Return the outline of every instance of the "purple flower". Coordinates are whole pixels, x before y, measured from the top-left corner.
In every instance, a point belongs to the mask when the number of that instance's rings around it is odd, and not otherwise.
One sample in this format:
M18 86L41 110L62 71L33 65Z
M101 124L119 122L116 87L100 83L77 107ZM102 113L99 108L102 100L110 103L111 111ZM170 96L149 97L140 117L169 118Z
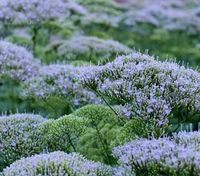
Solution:
M16 176L14 175L22 176L26 176L33 175L31 176L42 175L71 175L92 176L97 176L95 175L104 176L110 176L112 175L112 171L111 167L102 164L98 162L96 162L90 161L84 158L83 156L76 153L72 153L68 154L63 152L58 151L56 152L51 152L53 153L35 155L27 158L23 158L15 162L8 167L4 169L3 174L6 176Z
M166 61L162 62L157 60L153 57L139 53L133 53L131 54L117 57L114 61L103 66L91 66L81 72L78 78L82 84L86 87L99 92L106 98L113 100L123 107L122 111L131 118L131 116L142 118L147 123L152 123L153 126L159 128L168 123L168 118L174 108L180 106L190 106L199 112L200 80L200 73L194 70L180 66L173 62L168 62Z
M3 21L11 22L15 24L16 23L37 23L37 24L46 20L53 19L62 19L70 16L71 12L82 14L86 13L86 11L83 7L72 0L41 0L20 0L15 2L13 1L8 0L4 0L0 2L0 19Z
M140 171L141 173L145 170L150 172L152 168L157 176L162 169L162 173L166 175L171 174L178 174L180 171L185 174L190 173L194 173L195 175L199 175L200 169L199 164L200 166L200 144L199 139L200 132L192 132L188 133L184 132L179 132L178 134L174 134L173 138L145 139L138 139L124 144L124 145L113 148L113 153L119 160L119 164L126 170L131 170L133 167L132 173Z
M7 76L13 79L21 80L25 80L36 75L39 70L40 64L39 60L33 58L32 54L22 47L5 41L0 41L0 76Z
M59 64L53 64L49 65L41 66L38 75L30 79L25 81L23 85L22 95L25 97L31 97L31 96L40 98L44 98L46 99L51 96L55 96L55 95L64 97L68 100L70 101L73 106L77 107L90 103L101 103L101 100L92 92L82 87L76 80L76 73L80 71L83 68L79 67L75 67L71 65Z

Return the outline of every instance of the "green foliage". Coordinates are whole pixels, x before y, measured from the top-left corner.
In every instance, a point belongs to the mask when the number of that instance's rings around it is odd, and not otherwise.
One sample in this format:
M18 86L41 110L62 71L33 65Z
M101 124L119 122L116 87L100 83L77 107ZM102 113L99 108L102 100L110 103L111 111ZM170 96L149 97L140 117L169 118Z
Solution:
M91 128L96 126L101 124L99 123L108 123L113 124L117 122L117 118L114 112L108 107L104 105L87 105L79 109L74 112L73 111L73 115L84 118L87 118L89 120Z
M22 90L21 86L18 82L14 80L10 80L6 78L4 78L0 80L0 112L10 112L14 113L19 112L32 112L39 113L46 117L51 118L57 118L65 114L67 114L71 113L71 106L69 102L64 99L60 97L54 96L49 98L48 101L43 99L39 100L38 99L36 100L32 98L26 99L22 98L20 94Z
M173 112L173 116L169 118L169 123L170 125L167 130L167 133L172 134L170 133L182 131L198 130L198 124L200 121L200 114L199 112L194 110L193 108L188 106L189 107L183 107L175 108Z
M28 101L23 101L19 94L20 94L21 89L19 83L13 80L8 80L10 79L2 78L4 79L0 79L0 112L10 112L14 113L18 110L20 112L24 112L24 110L31 112L31 109L28 103Z
M36 103L32 103L32 108L36 110L35 111L39 112L44 115L51 119L56 119L66 114L70 114L71 112L72 111L70 102L67 101L67 100L57 96L51 96L53 97L49 97L48 100L44 99L31 99L28 101L32 101Z
M106 28L103 26L98 25L98 26L92 24L87 26L83 26L83 29L87 35L100 36L106 36L113 39L118 41L130 47L145 53L146 49L150 55L155 55L160 57L160 59L164 59L168 58L182 62L196 68L196 64L200 63L200 54L198 46L199 42L199 36L188 36L185 32L175 31L169 31L162 29L158 29L150 25L146 24L142 24L135 31L122 25L116 28L112 27ZM122 35L119 35L119 31L123 31Z
M109 107L102 105L88 105L79 109L72 114L87 119L88 119L88 127L85 132L80 138L78 147L78 151L83 154L88 158L96 161L100 161L109 164L113 164L116 162L115 161L111 154L112 147L112 143L115 139L118 132L120 128L120 125L118 124L118 120L115 114Z
M75 26L73 21L69 20L65 20L67 21L54 21L56 22L49 21L46 27L47 30L51 32L51 34L55 35L59 35L57 36L63 38L67 38L69 37L73 34L74 30L76 30L77 27Z
M67 152L72 151L76 152L77 150L76 146L79 138L85 131L85 125L87 121L88 120L72 115L69 115L61 117L59 119L55 120L49 120L44 123L40 126L40 131L42 135L43 144L48 151L58 151L58 150Z
M56 61L56 59L59 59L57 54L54 49L54 42L58 44L60 40L59 39L68 37L72 35L73 30L75 30L75 29L72 22L69 21L63 22L62 23L58 21L47 21L37 30L36 41L36 49L35 53L37 57L39 57L42 61L44 63L51 63ZM52 45L48 46L51 42L51 38L52 36L56 38L58 39L52 43ZM32 33L31 35L33 35ZM49 47L46 47L47 46Z
M77 61L73 61L70 63L74 66L87 66L94 65L90 62L79 60L75 60Z
M87 129L84 135L80 137L79 143L78 146L78 151L84 155L88 158L92 160L97 161L103 162L107 164L115 164L116 162L111 153L112 149L112 140L113 142L116 136L116 132L117 134L119 130L119 127L118 126L114 126L110 124L106 124L100 128L87 128Z
M115 1L109 0L94 0L96 1L92 0L77 0L79 3L85 6L92 12L101 12L101 13L103 12L108 13L114 15L118 15L122 13L121 10L122 10L119 4L115 3Z
M19 35L10 35L4 39L10 42L15 43L16 43L16 44L30 48L31 48L32 44L29 38Z
M117 146L129 141L142 137L149 137L151 132L152 131L148 128L148 124L145 124L142 120L134 118L130 120L129 120L119 131L115 141L114 141L113 145Z

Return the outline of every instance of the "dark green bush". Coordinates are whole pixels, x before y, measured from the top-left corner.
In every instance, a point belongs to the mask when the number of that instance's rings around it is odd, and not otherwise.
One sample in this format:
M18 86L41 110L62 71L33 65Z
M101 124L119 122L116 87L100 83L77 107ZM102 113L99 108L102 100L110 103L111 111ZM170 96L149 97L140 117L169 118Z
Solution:
M85 125L87 121L88 120L72 115L67 115L55 120L51 119L47 121L40 126L40 131L42 135L42 138L43 144L48 151L59 151L57 150L69 152L71 151L76 152L77 150L77 143L79 138L85 131Z
M79 109L72 114L81 117L85 119L88 119L88 126L85 133L80 137L78 148L78 151L84 155L88 158L96 161L100 161L109 164L114 164L115 162L111 154L112 146L112 144L115 139L120 128L121 128L119 124L118 125L118 120L115 114L109 107L102 105L88 105Z

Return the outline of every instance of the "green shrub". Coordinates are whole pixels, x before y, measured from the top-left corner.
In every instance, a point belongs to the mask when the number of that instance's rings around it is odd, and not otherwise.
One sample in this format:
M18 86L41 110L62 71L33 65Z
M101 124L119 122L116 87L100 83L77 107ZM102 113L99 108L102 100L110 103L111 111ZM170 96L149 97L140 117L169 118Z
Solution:
M114 141L113 145L120 145L126 142L142 137L149 137L151 132L151 130L147 127L149 126L141 121L142 120L136 119L135 118L130 120L120 129L120 130L117 136L115 141Z
M26 47L31 48L32 44L29 38L25 37L21 35L17 35L13 34L15 35L11 35L6 38L7 41L18 44L19 45L25 46Z
M120 128L117 118L115 114L110 108L103 105L88 105L79 109L72 114L87 119L88 119L88 126L85 133L80 138L78 147L78 151L85 155L88 158L96 161L100 161L105 163L107 164L111 164L115 163L115 161L112 156L111 153L112 147L112 143L116 137L116 135Z
M79 117L77 117L73 115L67 115L55 120L49 120L44 123L40 125L40 131L42 135L43 144L47 149L49 151L55 151L59 150L68 152L72 151L76 152L77 144L79 137L84 133L85 129L86 120Z
M106 123L115 123L117 120L117 118L114 112L108 107L104 105L87 105L79 109L74 112L73 111L73 115L84 118L87 118L89 120L90 124L90 126L95 127L96 125L100 125L101 122Z

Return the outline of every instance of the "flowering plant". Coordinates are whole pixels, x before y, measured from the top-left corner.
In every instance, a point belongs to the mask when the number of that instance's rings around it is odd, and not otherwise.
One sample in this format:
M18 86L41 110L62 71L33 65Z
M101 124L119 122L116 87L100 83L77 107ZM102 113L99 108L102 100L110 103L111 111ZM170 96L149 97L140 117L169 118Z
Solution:
M0 41L0 77L5 76L7 76L11 78L12 79L20 80L24 80L31 77L36 75L39 69L40 65L40 64L39 60L35 59L34 59L33 55L29 52L23 47L4 41Z
M56 151L58 152L54 152L46 154L35 155L27 158L23 158L15 162L8 167L4 169L3 174L6 176L16 176L14 175L22 176L26 176L33 175L31 176L46 175L67 175L88 176L111 176L112 174L112 169L109 167L100 163L87 160L83 156L76 153L72 153L68 154L63 152Z
M114 61L103 66L92 66L85 69L83 68L78 76L81 83L86 87L94 91L99 95L111 103L113 102L121 106L120 110L122 114L129 118L138 118L143 120L146 124L150 125L158 136L163 133L163 128L165 128L168 123L168 119L173 113L176 110L183 107L194 112L198 112L200 107L199 97L200 95L200 73L191 69L180 66L176 63L167 61L161 62L150 56L138 53L133 53L131 54L117 57Z
M136 173L136 174L157 176L158 175L172 175L176 176L183 175L199 175L199 160L200 162L199 143L197 136L199 136L199 132L192 132L188 133L184 132L179 132L178 134L174 134L174 137L170 139L165 137L157 139L140 139L129 142L121 146L119 146L113 149L114 155L118 157L121 164L128 170Z
M38 129L38 126L46 120L39 115L29 114L12 114L14 115L5 116L1 116L0 119L0 132L1 130L0 137L0 167L4 167L10 164L14 161L21 158L22 157L37 153L42 151L42 147L41 146L42 142L41 140L41 136Z

